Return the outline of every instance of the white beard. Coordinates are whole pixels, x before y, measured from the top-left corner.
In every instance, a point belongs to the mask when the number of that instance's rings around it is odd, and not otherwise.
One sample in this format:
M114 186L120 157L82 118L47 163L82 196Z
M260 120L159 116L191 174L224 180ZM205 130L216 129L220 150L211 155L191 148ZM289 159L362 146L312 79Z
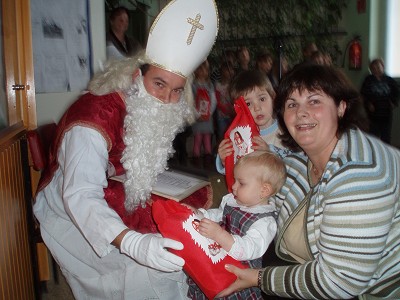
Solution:
M167 168L167 162L174 152L172 143L177 133L183 131L185 125L187 116L192 112L182 96L178 104L165 104L156 98L148 94L143 84L143 76L138 77L130 90L126 91L126 104L127 114L124 121L124 135L123 139L126 147L122 155L121 161L126 172L126 179L124 183L125 193L125 208L128 212L132 212L140 203L143 207L150 197L152 188L156 182L157 176Z

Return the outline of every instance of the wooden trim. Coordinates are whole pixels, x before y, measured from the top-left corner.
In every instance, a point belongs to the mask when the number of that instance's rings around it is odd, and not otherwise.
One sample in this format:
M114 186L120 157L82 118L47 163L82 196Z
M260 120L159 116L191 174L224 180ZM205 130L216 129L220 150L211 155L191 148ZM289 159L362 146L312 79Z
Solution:
M25 127L21 122L0 132L0 239L1 243L0 260L0 299L21 299L34 300L37 294L35 289L32 262L32 255L31 244L29 240L29 232L32 224L28 222L28 214L31 210L31 204L27 202L27 198L30 198L27 189L25 178L27 172L26 153Z
M14 15L15 9L15 5L14 1L10 0L2 0L2 14L3 36L4 61L5 79L5 91L8 103L8 119L10 125L17 123L20 119L18 118L17 95L12 89L12 85L17 81L19 81L18 73L15 75L16 65L16 43L15 20Z
M8 113L9 125L13 125L22 120L26 128L31 129L36 128L37 122L34 78L33 59L32 42L30 12L30 0L2 0L3 39L4 49L5 87L8 104ZM13 91L12 86L15 84L20 84L25 86L24 90Z
M23 36L23 51L19 54L24 62L24 69L23 67L25 78L24 83L26 87L25 92L25 105L24 107L26 111L24 121L24 123L28 130L35 129L37 126L36 101L35 94L34 71L33 55L32 36L31 20L30 1L24 0L21 4L21 25Z
M25 133L26 128L24 126L22 121L19 122L0 131L0 151L1 151L8 147L23 136L26 132Z

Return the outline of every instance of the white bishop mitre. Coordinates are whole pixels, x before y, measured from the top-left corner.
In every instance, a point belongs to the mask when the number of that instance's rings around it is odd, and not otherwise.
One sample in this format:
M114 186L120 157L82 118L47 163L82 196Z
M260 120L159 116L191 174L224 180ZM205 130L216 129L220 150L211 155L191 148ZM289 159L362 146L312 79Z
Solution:
M218 13L216 4L214 0L172 0L168 4L159 14L150 28L146 49L146 59L151 64L179 75L183 77L188 77L207 57L216 39L218 31Z

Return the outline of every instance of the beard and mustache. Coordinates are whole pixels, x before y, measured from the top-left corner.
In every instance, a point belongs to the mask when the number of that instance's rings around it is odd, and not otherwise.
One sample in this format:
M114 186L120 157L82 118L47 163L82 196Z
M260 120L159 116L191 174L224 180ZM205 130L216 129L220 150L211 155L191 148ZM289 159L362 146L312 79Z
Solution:
M126 147L122 154L121 162L126 172L126 179L124 183L125 195L125 208L128 212L132 212L140 205L144 206L151 195L152 188L156 182L157 176L167 168L167 161L175 152L173 148L172 143L177 133L182 132L186 124L186 120L189 119L193 111L182 96L179 102L175 104L166 104L154 97L148 94L143 84L143 76L138 76L130 89L125 91L126 96L125 100L126 104L127 114L124 121L124 135L123 139Z

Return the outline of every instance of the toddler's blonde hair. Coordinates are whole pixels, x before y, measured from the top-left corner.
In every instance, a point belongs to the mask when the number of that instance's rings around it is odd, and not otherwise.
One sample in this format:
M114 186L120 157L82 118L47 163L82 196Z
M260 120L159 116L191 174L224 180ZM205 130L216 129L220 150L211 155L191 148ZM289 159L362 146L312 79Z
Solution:
M257 172L254 176L257 176L259 180L263 183L269 183L272 187L273 191L272 195L278 192L285 182L287 175L285 165L282 159L275 154L269 151L255 151L242 157L236 163L234 168L252 166L258 167Z

